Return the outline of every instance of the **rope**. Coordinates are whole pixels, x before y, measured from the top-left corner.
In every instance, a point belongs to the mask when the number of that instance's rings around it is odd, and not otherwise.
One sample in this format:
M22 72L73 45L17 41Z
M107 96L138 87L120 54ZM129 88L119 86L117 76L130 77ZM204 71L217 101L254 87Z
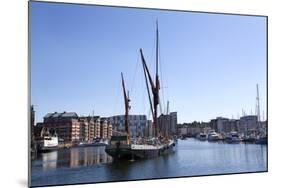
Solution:
M114 99L113 112L114 110L115 114L118 114L117 107L117 102L119 101L120 97L120 92L119 94L120 90L120 87L119 87L121 84L120 85L121 81L121 77L120 77L118 82L118 86L116 90L115 101Z
M133 92L133 91L135 83L135 79L138 66L138 60L135 62L137 62L135 66L133 77L133 78L130 90L132 94ZM138 56L137 55L137 57L138 57Z

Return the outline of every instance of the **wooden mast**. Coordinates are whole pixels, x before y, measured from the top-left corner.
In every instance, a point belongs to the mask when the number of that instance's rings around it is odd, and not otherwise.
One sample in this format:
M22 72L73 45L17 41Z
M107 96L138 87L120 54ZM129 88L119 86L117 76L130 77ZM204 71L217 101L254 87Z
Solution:
M130 100L128 95L127 97L125 86L123 75L122 71L121 73L122 81L122 85L124 97L125 109L125 130L128 136L129 134L129 130L128 126L129 128L128 121L129 105Z
M155 88L153 93L154 99L154 116L156 135L154 136L158 137L158 128L157 111L157 107L159 103L159 95L160 85L158 73L158 56L159 56L158 54L159 50L158 45L159 41L158 43L158 21L156 21L156 76L155 81L156 83Z
M140 49L140 50L142 61L143 68L145 77L146 84L148 95L149 100L150 104L150 106L152 114L154 114L154 112L151 98L149 90L148 82L147 78L147 74L146 71L148 71L144 57L142 51L142 49ZM148 74L150 83L153 85L154 84L151 77L150 78L150 74Z
M143 65L146 82L147 82L147 74L150 83L153 96L153 110L152 108L152 104L149 92L148 92L151 108L153 115L153 125L155 132L155 137L158 137L159 134L158 129L157 111L157 107L159 103L159 95L160 85L158 71L158 22L156 22L156 28L157 26L156 33L156 70L155 85L154 83L150 73L146 64L145 59L143 55L142 49L140 49L140 51L142 62Z

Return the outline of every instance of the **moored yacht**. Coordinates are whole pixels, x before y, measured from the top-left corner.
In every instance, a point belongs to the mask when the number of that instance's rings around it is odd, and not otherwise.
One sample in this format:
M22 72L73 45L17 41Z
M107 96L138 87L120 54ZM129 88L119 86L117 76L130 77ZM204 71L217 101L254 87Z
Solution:
M243 141L249 143L254 143L256 140L256 135L254 134L249 134L251 135L246 135L242 137Z
M211 130L208 135L208 141L216 141L220 140L220 137L218 133L217 133L213 130Z
M240 143L242 140L237 132L233 131L231 132L225 137L225 141L228 143Z
M37 141L37 147L38 151L43 152L45 152L55 150L58 148L58 137L56 133L52 134L51 135L48 131L46 134L45 132L41 139Z
M267 135L258 135L255 141L256 144L267 144L268 143L268 139Z
M198 140L202 141L206 141L207 139L207 134L203 133L199 133L196 137Z

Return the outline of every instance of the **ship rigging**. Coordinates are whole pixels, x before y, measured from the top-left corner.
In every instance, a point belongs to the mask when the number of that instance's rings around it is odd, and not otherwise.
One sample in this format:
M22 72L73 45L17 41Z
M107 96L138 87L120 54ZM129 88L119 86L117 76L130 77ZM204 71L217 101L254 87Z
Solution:
M129 121L128 116L130 107L129 104L130 101L129 96L129 92L126 92L125 84L123 76L121 72L123 95L124 95L125 117L125 135L116 135L111 137L110 144L106 148L106 152L110 155L115 159L145 158L156 157L165 154L169 153L174 150L176 140L165 135L166 137L162 137L163 135L159 134L158 119L158 113L157 109L159 104L159 96L160 84L158 72L159 47L158 30L158 24L156 21L156 66L155 81L153 80L144 57L142 49L140 49L141 60L144 73L145 80L149 101L151 111L153 115L153 121L152 123L154 131L154 137L150 139L146 138L136 143L132 143L131 141L129 129ZM151 98L149 87L149 83L151 90L152 96Z

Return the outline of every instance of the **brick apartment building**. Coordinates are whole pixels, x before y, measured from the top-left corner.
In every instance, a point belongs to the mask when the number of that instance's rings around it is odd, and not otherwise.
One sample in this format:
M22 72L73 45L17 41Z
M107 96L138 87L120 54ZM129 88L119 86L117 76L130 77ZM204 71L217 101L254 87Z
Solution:
M110 121L106 118L102 118L99 116L83 116L79 117L75 112L67 112L59 113L55 112L53 113L49 113L44 116L43 127L50 129L48 130L53 130L57 133L58 137L64 140L65 142L92 141L98 138L106 139L112 137L112 125Z
M101 118L98 116L88 116L84 117L79 117L80 127L80 141L91 141L98 138L104 138L102 139L110 138L112 135L112 126L111 122L106 119L108 118Z
M60 138L64 140L64 142L70 142L79 141L80 131L80 123L78 120L79 117L78 116L75 112L67 112L59 113L56 112L52 113L48 113L48 114L44 116L44 121L43 123L46 128L55 130L59 137Z

